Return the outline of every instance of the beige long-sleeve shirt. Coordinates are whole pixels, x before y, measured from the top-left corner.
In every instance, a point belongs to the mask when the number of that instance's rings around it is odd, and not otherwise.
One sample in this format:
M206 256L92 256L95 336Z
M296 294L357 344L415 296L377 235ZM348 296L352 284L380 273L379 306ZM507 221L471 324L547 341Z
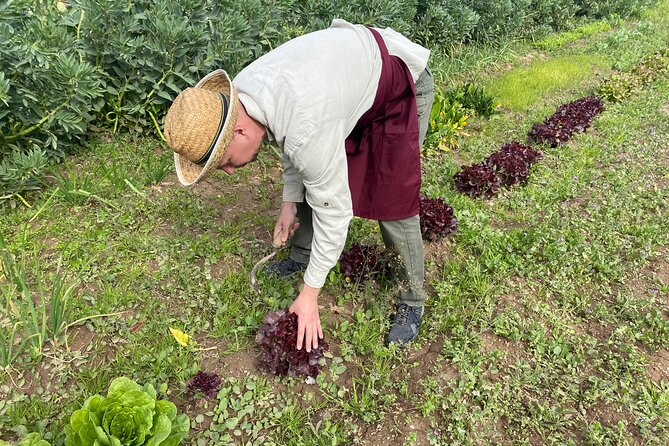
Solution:
M248 65L233 80L248 114L266 127L269 137L281 149L284 166L283 201L301 202L305 199L312 208L314 233L309 264L304 276L305 283L316 288L322 287L330 270L336 263L345 244L349 223L353 215L344 142L361 116L373 105L381 73L381 58L378 46L371 33L364 26L351 24L342 20L334 20L330 28L304 35L287 42ZM391 54L400 57L408 67L415 82L426 66L430 52L390 28L378 29Z

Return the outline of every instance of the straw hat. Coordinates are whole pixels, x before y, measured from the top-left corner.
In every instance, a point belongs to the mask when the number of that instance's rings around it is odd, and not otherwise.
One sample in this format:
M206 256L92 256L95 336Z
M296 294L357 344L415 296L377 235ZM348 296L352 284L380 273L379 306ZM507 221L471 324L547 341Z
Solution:
M182 185L189 186L194 185L217 168L232 138L237 119L238 103L237 93L228 74L224 70L220 69L209 74L199 81L195 87L190 87L179 94L169 109L165 120L164 129L168 145L175 152L174 157L177 175Z

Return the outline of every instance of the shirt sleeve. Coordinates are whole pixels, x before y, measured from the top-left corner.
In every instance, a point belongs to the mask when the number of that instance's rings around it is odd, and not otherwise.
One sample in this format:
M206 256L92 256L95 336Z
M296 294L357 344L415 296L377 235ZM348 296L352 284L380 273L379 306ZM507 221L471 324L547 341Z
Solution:
M301 174L306 191L306 200L312 209L313 237L309 263L303 281L308 285L319 289L323 286L329 272L335 265L343 249L347 236L348 226L353 215L350 190L348 184L348 172L345 148L345 119L336 119L318 127L296 147L288 151L287 155L295 168Z
M282 153L281 157L283 161L284 168L283 179L283 201L299 203L304 201L305 193L305 189L302 176L292 163L289 157L284 153Z

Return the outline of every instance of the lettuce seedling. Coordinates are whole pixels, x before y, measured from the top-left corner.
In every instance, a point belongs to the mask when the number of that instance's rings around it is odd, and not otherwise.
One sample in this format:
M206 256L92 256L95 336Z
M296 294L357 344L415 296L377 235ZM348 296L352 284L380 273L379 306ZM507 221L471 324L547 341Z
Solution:
M174 446L180 444L189 431L190 423L187 415L177 415L177 408L173 403L165 400L156 400L157 392L150 383L142 387L124 376L112 380L106 397L95 395L87 399L81 409L77 410L71 415L69 424L66 428L65 446L83 446L102 445L125 446Z
M529 170L532 165L542 158L541 152L530 147L514 141L509 143L504 144L501 149L488 157L485 162L494 172L500 185L511 186L518 183L526 183L529 177Z
M379 247L372 245L362 245L354 242L348 249L342 253L339 260L340 264L340 270L346 282L361 282L375 276L381 277L388 274L389 266L387 259L385 259Z
M419 199L420 211L420 222L421 232L424 239L432 240L438 237L442 237L455 232L457 225L457 220L454 216L453 208L445 203L443 199L439 198L429 198L421 196Z
M594 117L600 113L604 108L604 102L599 96L588 96L567 104L561 105L552 116L546 119L543 123L534 125L527 136L531 142L542 143L546 143L553 147L568 141L574 134L584 132L591 124Z
M489 197L495 195L499 190L499 181L493 170L484 162L480 162L467 167L462 167L461 171L455 174L454 179L456 190L473 198L484 196Z
M49 442L48 442L42 438L41 434L37 433L30 433L19 441L15 446L51 446ZM11 446L10 444L0 439L0 446Z
M29 434L19 442L17 446L50 446L50 443L43 439L41 434L36 433Z
M200 371L188 382L187 387L192 394L199 392L210 398L216 396L221 387L222 382L220 376L214 373L208 373Z
M295 313L289 313L286 309L277 311L270 311L265 317L256 335L256 341L261 350L260 362L261 366L276 375L305 376L316 378L322 368L321 359L328 346L326 340L318 339L318 347L307 352L303 345L300 350L296 350L297 338L298 318Z

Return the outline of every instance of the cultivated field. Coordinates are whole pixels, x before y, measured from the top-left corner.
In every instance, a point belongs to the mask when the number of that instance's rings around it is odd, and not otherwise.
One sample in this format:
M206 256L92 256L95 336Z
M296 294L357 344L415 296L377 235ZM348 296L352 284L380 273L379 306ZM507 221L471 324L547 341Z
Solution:
M434 53L431 61L437 84L443 87L474 81L503 104L492 118L470 118L457 147L426 156L423 163L423 195L443 198L453 209L459 225L455 234L425 243L429 299L419 340L405 350L382 346L396 292L389 280L345 284L339 271L333 271L319 301L329 352L322 372L315 381L275 377L258 368L255 333L267 311L287 307L296 296L300 278L285 282L259 274L260 295L249 284L250 268L271 250L271 232L281 199L281 166L278 156L268 149L255 163L229 177L219 172L191 191L179 186L173 171L171 153L158 138L105 134L55 169L46 189L2 210L0 229L5 245L0 279L5 305L2 342L17 352L0 375L0 437L12 441L26 432L42 432L54 445L62 444L69 417L91 394L105 394L112 379L121 376L152 385L192 420L187 445L345 445L669 445L669 65L662 66L621 101L609 100L590 128L558 146L535 145L544 155L532 168L527 184L503 188L492 198L471 198L456 191L452 177L463 166L479 162L510 140L526 143L529 130L564 104L595 93L616 71L630 73L646 57L669 48L669 3L664 1L642 18L573 36L555 35L541 43L512 43L500 48L466 48L450 54ZM187 382L200 370L221 376L222 389L212 398L187 391ZM382 244L375 222L354 219L347 243ZM31 291L33 309L9 305L15 294L8 272L12 263ZM11 320L19 315L38 333L20 346L10 339ZM40 332L42 316L52 324L54 295L62 305L54 337ZM170 326L192 337L184 347L170 334Z

